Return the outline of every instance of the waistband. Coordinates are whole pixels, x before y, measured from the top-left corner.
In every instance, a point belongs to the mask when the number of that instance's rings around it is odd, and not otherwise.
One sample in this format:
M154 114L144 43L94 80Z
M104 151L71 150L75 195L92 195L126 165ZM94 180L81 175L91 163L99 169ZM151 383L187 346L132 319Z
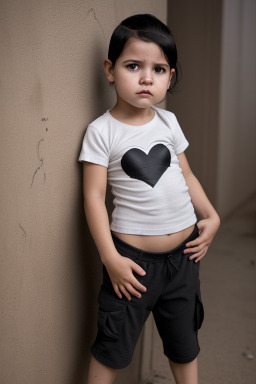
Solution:
M112 232L111 232L114 243L118 251L127 253L131 259L137 260L158 262L165 261L166 259L171 257L173 259L180 256L180 254L185 248L186 243L193 240L198 237L199 234L197 225L196 224L192 232L184 241L174 248L169 251L163 252L151 252L140 249L133 246L125 242L118 237Z

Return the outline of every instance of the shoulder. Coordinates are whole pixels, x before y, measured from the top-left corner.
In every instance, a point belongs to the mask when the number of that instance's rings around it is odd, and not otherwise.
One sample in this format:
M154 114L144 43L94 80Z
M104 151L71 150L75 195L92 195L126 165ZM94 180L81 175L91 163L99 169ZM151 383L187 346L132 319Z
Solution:
M97 118L88 125L88 127L93 128L95 128L102 133L104 133L104 130L106 130L106 126L107 127L110 120L110 115L108 109L105 113Z
M159 108L155 108L156 112L160 118L168 128L171 134L172 139L174 146L174 151L176 155L181 153L186 149L189 144L186 138L185 137L183 132L174 113Z
M166 109L157 108L159 107L154 107L154 109L159 116L161 118L165 121L172 127L175 128L175 127L178 123L176 116L173 112L165 110Z

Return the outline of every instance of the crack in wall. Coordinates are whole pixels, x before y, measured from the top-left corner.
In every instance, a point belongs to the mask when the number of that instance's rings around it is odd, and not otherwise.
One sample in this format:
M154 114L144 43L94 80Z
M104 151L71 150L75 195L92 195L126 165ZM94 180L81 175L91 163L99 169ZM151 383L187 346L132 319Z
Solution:
M19 222L19 226L23 233L25 237L25 243L26 241L27 235L25 230L21 225Z
M87 13L88 17L91 13L92 15L99 26L105 38L105 33L103 28L98 18L94 9L92 7Z
M40 157L40 146L42 141L43 143L44 139L40 139L37 144L37 154L38 158L41 163L42 164L38 167L36 169L33 175L31 184L30 188L32 188L36 174L40 171L43 165L44 161L43 157ZM44 182L45 184L46 176L45 171L44 173L43 171L44 178Z

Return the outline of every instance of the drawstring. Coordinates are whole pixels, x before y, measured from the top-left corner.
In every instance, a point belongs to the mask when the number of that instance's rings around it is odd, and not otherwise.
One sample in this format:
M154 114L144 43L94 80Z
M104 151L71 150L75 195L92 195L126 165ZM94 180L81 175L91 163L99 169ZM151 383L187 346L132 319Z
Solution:
M168 271L172 280L173 276L174 278L174 276L179 270L175 264L173 262L170 255L167 256L167 261Z

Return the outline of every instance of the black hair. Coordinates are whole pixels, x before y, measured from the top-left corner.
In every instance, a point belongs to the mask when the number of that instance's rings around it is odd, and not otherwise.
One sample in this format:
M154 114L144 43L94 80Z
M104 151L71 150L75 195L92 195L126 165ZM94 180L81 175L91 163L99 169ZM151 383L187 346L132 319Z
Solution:
M108 52L108 59L112 62L113 68L116 62L116 61L121 54L128 39L134 37L147 42L154 42L161 48L170 67L175 69L174 75L173 75L170 87L168 91L172 93L174 88L177 84L180 73L180 67L177 58L177 51L175 42L172 33L168 27L153 15L149 14L136 14L138 15L131 16L122 21L115 29L111 37Z

